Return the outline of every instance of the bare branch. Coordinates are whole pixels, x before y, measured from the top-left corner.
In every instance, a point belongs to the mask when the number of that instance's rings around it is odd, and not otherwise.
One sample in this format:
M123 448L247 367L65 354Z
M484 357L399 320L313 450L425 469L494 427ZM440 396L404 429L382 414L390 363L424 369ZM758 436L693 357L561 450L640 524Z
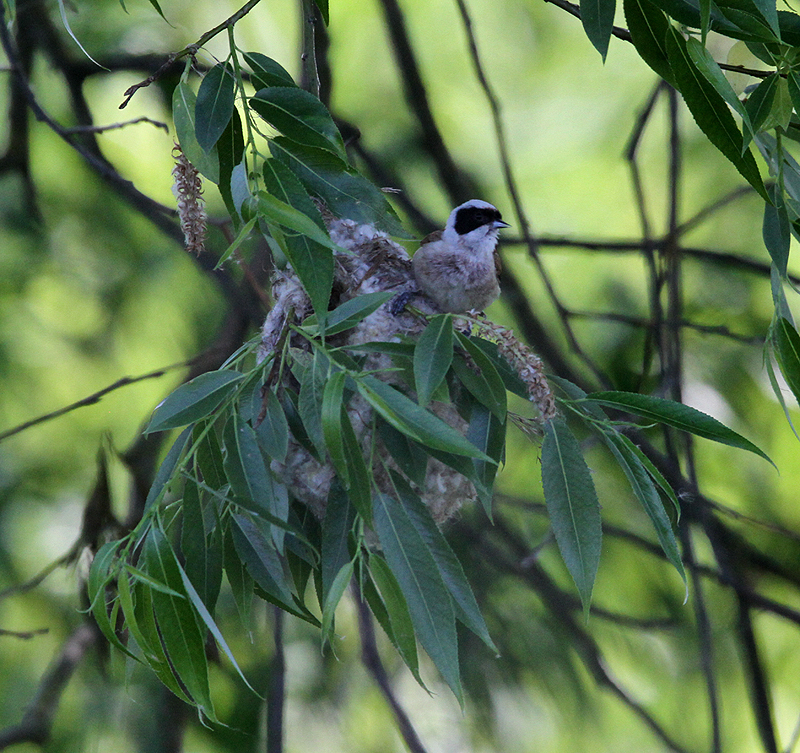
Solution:
M388 675L379 655L372 616L368 606L362 596L357 590L353 580L362 650L362 660L365 666L375 681L393 713L401 735L411 753L426 753L426 750L419 738L407 714L398 701L391 686Z
M151 75L144 80L128 88L124 94L125 98L118 108L123 110L137 91L148 86L156 81L169 70L172 65L178 60L188 56L193 56L211 39L234 25L258 4L261 0L250 0L231 16L220 24L205 33L194 43L177 52L170 54L164 63Z
M88 623L84 623L74 631L64 644L59 654L42 679L36 694L19 724L0 731L0 750L21 742L44 744L49 738L54 716L63 691L88 650L97 641L97 630Z

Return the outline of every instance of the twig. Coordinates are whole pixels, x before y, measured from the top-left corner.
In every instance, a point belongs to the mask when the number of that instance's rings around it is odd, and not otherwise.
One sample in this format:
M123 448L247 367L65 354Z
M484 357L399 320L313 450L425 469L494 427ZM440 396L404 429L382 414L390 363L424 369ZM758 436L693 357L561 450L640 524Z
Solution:
M76 126L64 128L64 132L68 134L79 133L101 133L112 130L119 129L144 122L152 125L169 133L169 128L167 124L147 117L140 117L135 119L116 123L104 126Z
M356 591L355 597L362 650L362 660L365 666L375 681L393 713L401 735L411 753L427 753L415 730L408 715L398 701L391 687L388 675L379 655L372 617L367 605L361 594Z
M277 607L272 607L273 621L273 654L270 664L266 709L266 753L282 753L284 746L284 714L286 690L286 668L283 638L284 624L284 611Z
M766 78L774 72L748 68L741 65L732 65L724 63L718 63L719 67L725 70L740 73L758 78ZM580 6L566 0L544 0L545 2L553 4L577 18L581 19ZM629 43L633 42L630 32L625 28L614 26L611 35ZM780 73L785 77L787 73Z
M250 0L231 16L220 24L205 33L193 44L189 45L177 52L170 54L162 65L152 74L142 81L128 88L124 94L125 98L118 109L124 109L137 91L148 86L156 81L177 61L189 55L193 56L211 39L235 24L256 6L261 0Z
M683 319L677 325L681 327L694 330L706 334L714 334L747 344L754 345L763 344L764 335L746 335L733 332L725 325L704 325ZM571 318L580 318L611 321L623 323L635 327L651 330L654 326L654 321L645 318L608 312L598 312L576 311L568 310L565 314Z
M320 92L320 82L317 64L316 37L316 25L315 4L314 0L301 0L302 47L301 60L301 87L319 98Z
M0 637L7 636L17 638L23 640L29 640L37 636L46 634L49 632L49 628L42 628L31 631L14 631L0 628Z
M87 651L97 640L97 632L93 626L84 623L74 631L64 644L60 653L41 680L37 693L24 715L20 723L0 731L0 750L22 742L30 742L42 745L48 740L54 717L62 693Z
M120 388L146 380L163 376L169 371L188 366L195 362L197 358L178 363L135 377L122 377L110 385L90 395L64 407L25 422L13 428L0 433L0 442L34 426L62 416L79 408L98 403L104 396Z
M399 69L406 99L418 122L422 131L422 145L433 161L444 189L455 206L474 196L474 186L472 182L455 163L436 124L416 57L408 36L404 17L397 0L380 0L386 19L386 25L395 53L395 58Z

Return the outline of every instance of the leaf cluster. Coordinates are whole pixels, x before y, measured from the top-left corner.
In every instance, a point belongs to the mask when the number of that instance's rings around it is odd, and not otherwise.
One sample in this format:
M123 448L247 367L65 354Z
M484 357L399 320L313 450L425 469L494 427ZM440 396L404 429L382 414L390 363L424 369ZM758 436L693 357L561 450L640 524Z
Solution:
M245 626L249 626L257 597L320 628L323 644L334 635L336 609L351 581L419 682L419 643L455 694L462 701L457 622L496 650L467 580L425 497L432 459L467 479L491 519L493 483L504 456L509 390L527 398L526 386L492 342L464 331L449 314L430 316L416 339L348 344L346 334L385 307L393 294L375 291L331 306L335 259L346 253L329 238L321 209L395 235L405 233L382 193L350 166L342 137L323 103L298 87L281 65L259 53L240 53L230 33L230 56L205 74L195 95L187 68L173 95L173 111L181 148L200 172L217 186L238 232L220 265L253 234L260 234L301 283L314 312L299 321L289 316L275 350L258 362L255 340L242 347L221 369L201 375L180 387L156 408L147 432L182 430L158 469L140 524L124 539L106 544L95 557L88 586L92 612L101 630L124 654L151 667L166 686L214 721L205 644L209 633L237 667L213 615L225 580ZM620 466L651 521L667 558L686 580L672 524L680 510L676 495L657 468L605 410L664 424L762 455L750 442L703 413L666 400L620 392L586 394L568 382L557 380L563 409L600 437ZM600 558L602 529L599 501L580 443L562 416L541 421L542 485L553 532L587 613ZM302 455L327 472L316 508L298 499L282 471ZM799 351L793 326L784 318L774 337L781 367L792 373ZM463 429L443 419L435 406L453 405ZM682 35L669 33L681 60L692 60Z

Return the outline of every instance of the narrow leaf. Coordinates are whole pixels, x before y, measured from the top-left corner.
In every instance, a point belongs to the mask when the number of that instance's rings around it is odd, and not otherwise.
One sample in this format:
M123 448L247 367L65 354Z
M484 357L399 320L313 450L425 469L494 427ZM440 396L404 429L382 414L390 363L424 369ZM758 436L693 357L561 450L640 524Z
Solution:
M212 149L219 139L231 119L234 109L235 87L235 80L232 67L227 63L218 63L203 77L197 95L195 109L195 131L198 144L207 153Z
M782 373L796 400L800 403L800 335L788 320L782 317L777 322L773 331L776 357Z
M349 550L349 543L351 532L355 519L355 511L340 484L333 482L329 494L325 514L322 522L321 545L321 560L322 602L326 601L336 575L352 557Z
M601 55L604 62L605 60L612 31L616 5L616 0L580 0L580 14L584 30L591 42Z
M759 83L758 85L749 95L745 106L751 121L754 134L761 131L766 121L770 114L777 90L778 82L780 78L779 74L773 73Z
M394 293L387 291L379 291L354 297L344 302L328 313L325 331L326 337L352 328L359 323L385 303L394 297Z
M145 501L144 510L148 511L150 507L158 501L171 480L176 468L186 446L192 434L192 426L185 429L178 437L173 444L161 464Z
M285 460L288 451L289 429L285 414L273 390L268 389L264 396L263 418L255 427L258 441L261 447L268 456L281 462Z
M284 234L283 250L306 290L318 315L323 318L327 311L333 278L334 262L329 249L336 248L331 245L320 213L303 186L286 166L274 159L269 159L264 162L263 175L268 194L291 207L299 214L294 217L294 226L288 224L284 214L277 212L273 201L270 207L259 205L262 214L268 222L286 227L296 232Z
M700 72L730 107L742 118L744 130L747 135L742 144L743 153L750 141L754 137L754 132L747 109L739 98L718 64L709 51L700 42L691 37L686 40L687 52L692 61Z
M204 637L199 628L194 610L187 598L180 598L152 590L153 605L161 636L172 667L194 701L209 719L216 720L210 696ZM177 591L183 591L183 584L172 549L163 532L158 528L152 528L145 542L144 557L147 569L155 578Z
M228 370L218 370L202 374L180 386L163 401L157 407L145 431L147 433L182 427L211 415L222 402L236 391L237 384L244 377L240 372Z
M545 500L553 531L564 561L575 582L586 614L588 614L594 582L599 564L602 534L599 504L590 472L583 458L580 446L562 419L555 419L545 424L541 455L542 477Z
M774 465L768 456L755 445L714 418L700 411L680 403L648 395L624 392L598 392L587 395L589 400L638 415L652 421L663 423L683 431L724 444L746 450L758 455Z
M311 193L321 198L336 216L349 218L355 221L372 224L376 228L398 237L409 237L383 193L376 187L330 151L296 143L283 137L278 137L270 141L270 150L273 156L288 167Z
M687 581L678 545L669 519L656 489L648 473L633 450L633 443L625 436L611 430L602 434L603 439L614 455L627 478L634 493L650 518L659 540L661 547L670 563L675 567L686 585Z
M421 499L398 474L391 472L392 482L412 523L433 557L443 581L452 596L458 620L474 633L494 652L498 651L490 636L484 620L460 562L437 526L430 512Z
M173 118L177 139L186 157L197 169L204 176L215 183L219 183L219 158L214 148L207 154L202 148L196 138L195 108L196 104L196 95L187 82L182 78L173 91L172 102L172 108Z
M772 202L765 202L765 207L762 228L763 239L766 247L778 272L782 277L786 277L791 240L791 227L783 193L779 184L775 182L768 190Z
M686 41L675 27L669 27L666 48L676 82L684 99L699 127L717 148L737 169L748 182L768 201L768 197L754 158L749 151L741 152L742 136L724 100L711 83L700 73L687 51Z
M398 582L386 561L380 555L372 554L369 558L369 570L370 578L363 581L363 594L366 598L373 613L416 680L424 688L425 686L419 673L419 665L415 632L408 605Z
M261 89L250 100L251 107L277 130L294 141L311 146L330 150L344 161L347 160L343 139L328 110L317 97L297 87L278 86Z
M668 82L673 83L673 75L666 51L666 36L669 25L667 18L662 10L649 0L624 0L624 13L633 44L642 59L660 76Z
M359 390L364 397L386 421L399 431L422 444L438 450L468 457L478 458L490 462L495 462L479 450L457 431L436 416L420 406L391 386L370 375L357 381Z
M419 404L424 407L429 403L433 394L442 382L450 366L453 356L453 337L452 316L448 314L433 317L417 341L414 353L414 375Z
M407 603L418 639L458 699L463 703L453 601L441 577L434 558L401 504L387 495L377 494L374 501L373 517L377 534L387 561L400 586Z
M256 90L266 87L277 86L296 86L296 85L290 74L278 63L274 60L260 53L252 52L248 52L243 55L244 60L253 72L253 80Z
M349 476L342 432L342 416L344 412L343 395L346 376L345 372L340 371L333 374L324 387L321 411L321 419L323 435L328 452L338 475L345 487L349 489Z

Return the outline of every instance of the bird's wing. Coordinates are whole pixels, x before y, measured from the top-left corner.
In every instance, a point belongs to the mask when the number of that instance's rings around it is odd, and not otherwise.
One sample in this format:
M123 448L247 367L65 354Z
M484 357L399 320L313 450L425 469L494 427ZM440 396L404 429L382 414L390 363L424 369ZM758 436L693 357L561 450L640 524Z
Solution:
M493 253L494 265L496 274L499 279L502 272L502 261L499 254L496 249Z
M441 240L443 236L443 230L437 230L432 232L427 235L421 240L420 245L424 245L430 243Z

